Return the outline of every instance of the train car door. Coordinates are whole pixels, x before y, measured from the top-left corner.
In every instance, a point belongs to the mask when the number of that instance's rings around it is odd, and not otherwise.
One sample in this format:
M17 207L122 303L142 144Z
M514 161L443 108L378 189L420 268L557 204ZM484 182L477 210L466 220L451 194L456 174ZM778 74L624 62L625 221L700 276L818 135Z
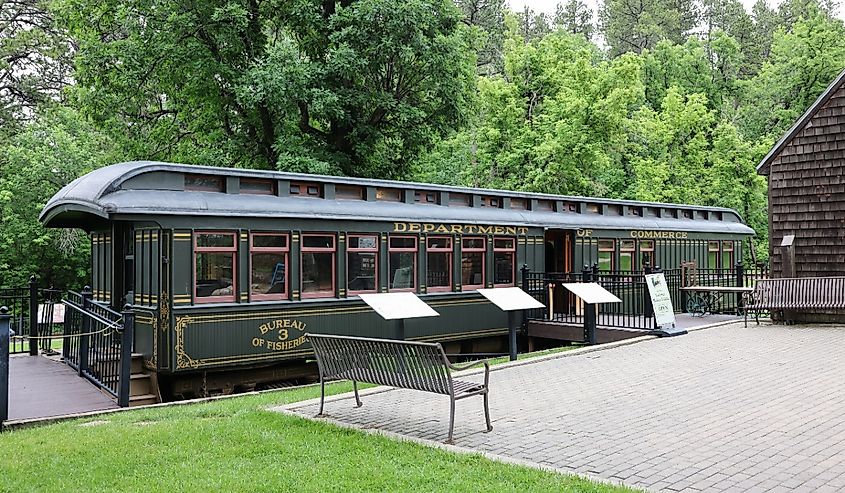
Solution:
M558 277L566 283L565 274L573 272L573 257L574 253L573 246L573 231L554 229L548 229L545 233L545 250L546 272L558 274ZM554 311L557 313L568 313L574 301L567 290L559 287L554 290Z

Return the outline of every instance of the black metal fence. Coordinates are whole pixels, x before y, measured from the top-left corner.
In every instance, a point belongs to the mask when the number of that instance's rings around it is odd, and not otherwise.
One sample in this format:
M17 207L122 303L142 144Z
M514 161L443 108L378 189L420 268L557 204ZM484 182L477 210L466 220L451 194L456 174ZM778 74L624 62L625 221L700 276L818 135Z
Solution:
M579 272L563 273L523 272L523 289L546 306L546 309L528 310L527 319L545 320L582 325L586 313L584 303L562 285L566 283L595 282L619 298L623 302L603 304L597 309L596 320L598 326L620 328L649 330L653 328L653 315L647 312L647 302L648 292L643 272L617 271L600 271L594 267Z
M129 405L132 344L134 337L134 316L130 310L119 313L93 300L91 291L87 288L80 293L70 292L64 302L67 309L63 339L63 356L68 365L77 370L79 374L115 397L122 408Z
M564 287L563 283L595 282L618 297L623 302L603 304L598 307L597 325L606 327L651 330L654 323L649 294L645 281L646 271L599 271L595 265L580 272L552 273L523 271L523 289L547 307L527 311L527 318L577 324L582 324L584 320L584 307L582 302ZM693 286L753 286L756 280L769 278L768 266L749 268L737 265L730 269L699 269L685 265L679 268L653 271L663 272L675 312L686 312L692 295L682 288ZM718 297L708 311L715 313L739 313L742 308L742 296L736 293L730 293Z

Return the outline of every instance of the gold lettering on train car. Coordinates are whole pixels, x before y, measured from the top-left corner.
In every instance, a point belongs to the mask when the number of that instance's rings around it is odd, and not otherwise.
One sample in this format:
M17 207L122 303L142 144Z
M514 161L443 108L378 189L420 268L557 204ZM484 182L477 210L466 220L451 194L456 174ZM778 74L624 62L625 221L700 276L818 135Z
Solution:
M528 235L528 227L503 226L481 225L472 225L431 223L393 222L393 233L414 233L465 234L485 234L508 235Z
M282 351L295 348L304 343L305 339L304 334L294 339L290 339L290 333L289 329L294 329L303 333L307 324L299 320L293 319L277 319L260 325L258 328L262 336L267 334L272 331L277 331L277 340L255 337L252 340L253 347L260 347L265 348L269 351Z
M645 239L686 239L689 237L688 232L680 231L664 231L642 230L630 230L630 238Z
M576 230L576 235L579 237L591 237L593 234L593 230L589 229L580 229Z

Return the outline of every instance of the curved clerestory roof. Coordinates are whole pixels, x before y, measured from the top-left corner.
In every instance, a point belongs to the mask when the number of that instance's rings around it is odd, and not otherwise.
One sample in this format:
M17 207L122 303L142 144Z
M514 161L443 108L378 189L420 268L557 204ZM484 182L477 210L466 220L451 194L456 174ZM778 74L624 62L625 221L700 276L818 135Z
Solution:
M435 185L418 183L224 168L144 161L118 163L93 171L73 181L58 192L46 205L40 215L41 222L48 227L76 227L89 230L116 218L131 220L157 220L163 216L197 216L396 221L531 226L567 229L610 229L665 230L746 235L754 234L735 211L725 208L592 198ZM365 200L306 199L297 197L193 191L156 185L156 179L161 173L214 175L226 178L268 179L395 188L423 192L434 191L502 197L560 201L710 212L720 212L723 220L609 215L604 214L521 210L486 207L462 207Z

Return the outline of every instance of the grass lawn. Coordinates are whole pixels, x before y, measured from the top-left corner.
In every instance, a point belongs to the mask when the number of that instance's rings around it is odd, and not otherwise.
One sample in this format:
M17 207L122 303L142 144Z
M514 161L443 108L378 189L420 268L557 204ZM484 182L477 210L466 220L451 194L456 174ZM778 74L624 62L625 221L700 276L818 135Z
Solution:
M616 492L632 490L587 481L579 478L490 461L478 455L458 454L267 411L266 407L317 397L320 389L311 387L187 405L138 410L0 433L0 492L51 491L215 492L254 491L280 492L291 491L322 492L370 491L514 491ZM333 384L327 389L332 393L351 391L351 384Z

